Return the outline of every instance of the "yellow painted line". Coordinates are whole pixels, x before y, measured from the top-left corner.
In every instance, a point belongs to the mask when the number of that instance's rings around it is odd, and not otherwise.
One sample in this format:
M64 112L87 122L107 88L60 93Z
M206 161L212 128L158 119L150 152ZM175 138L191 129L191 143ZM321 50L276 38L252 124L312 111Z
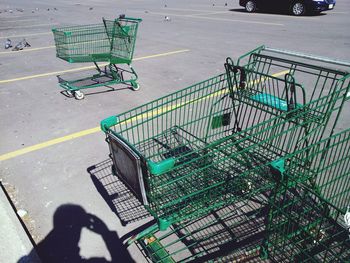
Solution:
M52 32L48 32L50 31L46 32L36 33L31 34L15 35L5 36L1 36L0 39L15 38L29 37L33 36L44 35L52 34Z
M85 130L71 134L58 138L41 143L21 149L6 154L0 155L0 161L2 161L16 157L24 154L42 149L57 144L77 138L91 134L95 133L99 131L100 131L99 127L95 127L95 128Z
M25 52L37 51L47 49L55 48L55 46L46 46L48 47L43 47L35 48L25 49L17 51L12 51L0 52L0 55L7 54L16 54L20 53Z
M0 161L11 159L24 154L39 150L61 143L99 132L100 132L100 126L84 130L51 140L31 146L18 150L7 153L0 156ZM195 103L200 101L206 99L224 94L224 91L219 91L206 97L176 104L165 107L162 107L153 111L150 113L144 113L124 121L120 124L126 124L133 121L147 117L147 118L161 114L175 109L189 103ZM277 77L285 74L290 71L286 70L272 75L272 76Z
M95 66L85 66L87 67L82 67L65 70L52 72L44 73L33 75L27 76L11 79L4 80L0 80L0 84L8 83L18 81L31 79L49 76L55 75L59 75L64 73L80 71L91 69L95 69ZM135 61L147 59L161 57L190 51L187 49L183 49L181 50L180 50L169 52L152 55L137 58L133 59ZM107 65L107 63L104 63L100 65L103 66Z

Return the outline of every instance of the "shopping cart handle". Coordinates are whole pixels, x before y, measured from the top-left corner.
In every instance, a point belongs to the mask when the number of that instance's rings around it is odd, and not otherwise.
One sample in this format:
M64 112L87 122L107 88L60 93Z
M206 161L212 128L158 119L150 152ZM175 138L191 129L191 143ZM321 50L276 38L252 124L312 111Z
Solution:
M100 122L100 127L103 132L107 133L108 129L113 126L117 124L119 121L118 117L116 116L111 116L105 119Z
M123 16L125 17L120 17L119 20L124 20L135 21L140 22L143 20L141 18L137 18L127 17Z
M174 167L175 163L175 158L169 158L158 162L154 162L150 160L147 163L149 171L152 175L159 175L164 173L170 170Z

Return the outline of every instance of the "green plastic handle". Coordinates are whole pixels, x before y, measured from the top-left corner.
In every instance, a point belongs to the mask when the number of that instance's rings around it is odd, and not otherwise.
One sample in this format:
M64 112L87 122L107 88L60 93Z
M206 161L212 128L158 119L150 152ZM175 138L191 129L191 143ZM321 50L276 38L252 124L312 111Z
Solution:
M108 129L113 126L117 124L119 121L118 117L113 115L114 116L111 116L105 119L100 122L100 127L103 132L107 133Z

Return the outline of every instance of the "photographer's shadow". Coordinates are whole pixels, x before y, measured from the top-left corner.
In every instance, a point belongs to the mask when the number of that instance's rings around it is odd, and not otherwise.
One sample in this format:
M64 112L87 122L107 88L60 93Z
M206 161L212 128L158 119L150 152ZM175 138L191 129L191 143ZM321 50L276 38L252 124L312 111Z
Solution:
M56 263L71 262L95 263L118 262L134 262L120 239L115 231L110 231L103 221L94 215L87 213L81 206L70 204L59 206L55 213L53 221L54 227L48 235L37 246L37 252L43 263L44 262ZM86 228L102 237L111 256L111 261L104 259L106 258L95 257L87 259L81 257L79 243L81 232L83 228ZM23 258L17 263L26 262L25 258Z

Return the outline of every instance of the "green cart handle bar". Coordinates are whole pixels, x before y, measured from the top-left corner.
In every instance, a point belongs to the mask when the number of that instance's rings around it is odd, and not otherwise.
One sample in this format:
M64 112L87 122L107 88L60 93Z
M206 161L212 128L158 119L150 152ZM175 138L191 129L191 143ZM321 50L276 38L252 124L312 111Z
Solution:
M115 20L128 20L133 21L140 22L143 20L139 18L124 17L121 17L123 18L119 18Z

